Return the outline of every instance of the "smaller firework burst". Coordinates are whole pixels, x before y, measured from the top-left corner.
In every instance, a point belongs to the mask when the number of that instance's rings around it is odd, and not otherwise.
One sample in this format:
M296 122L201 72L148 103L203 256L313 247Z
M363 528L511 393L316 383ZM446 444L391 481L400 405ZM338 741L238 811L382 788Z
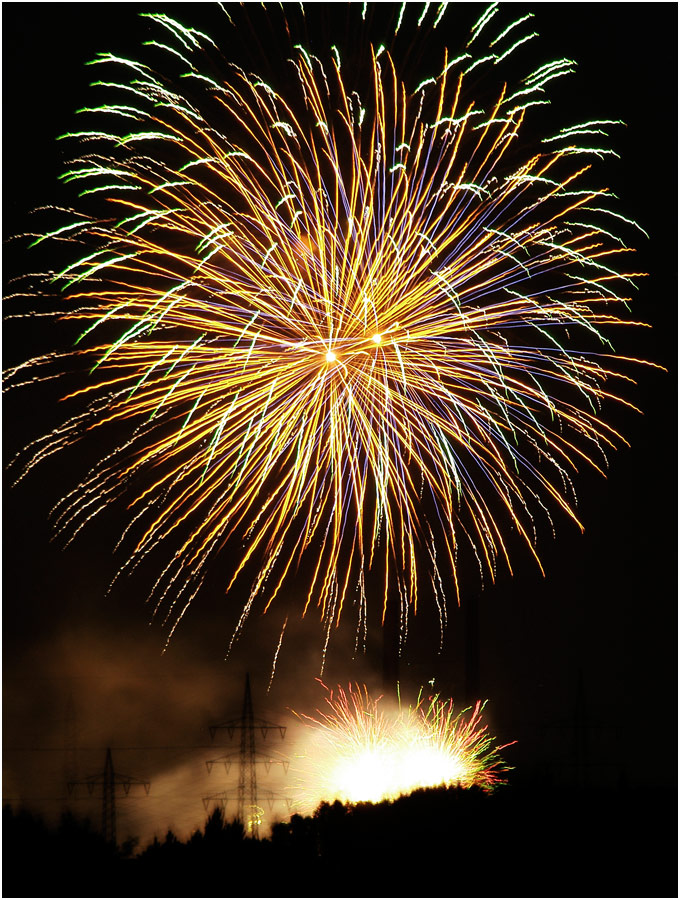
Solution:
M303 715L299 716L311 729L304 751L300 756L298 770L301 806L314 806L323 799L354 803L364 800L376 802L389 796L397 796L394 792L396 742L391 718L379 706L380 698L372 700L366 686L350 685L347 692L339 685L336 691L323 686L327 691L326 703L330 711L317 710L317 718Z
M301 811L310 812L322 801L339 800L344 803L378 802L395 798L421 788L443 785L478 786L489 791L503 782L507 767L498 753L510 744L497 747L482 720L483 702L455 714L453 700L441 700L437 694L426 699L421 694L415 707L387 709L380 706L381 698L372 699L366 686L350 684L346 691L340 686L335 690L325 687L327 711L317 710L316 716L298 715L309 728L304 749L297 757L298 805Z
M504 773L509 770L499 754L504 749L512 745L515 741L499 746L494 746L495 738L488 734L488 724L483 724L482 713L487 701L477 701L474 706L455 713L453 699L443 700L437 694L426 699L421 695L416 706L403 714L414 721L412 731L415 738L406 754L409 770L423 772L422 787L457 784L463 787L479 786L488 791L505 782Z

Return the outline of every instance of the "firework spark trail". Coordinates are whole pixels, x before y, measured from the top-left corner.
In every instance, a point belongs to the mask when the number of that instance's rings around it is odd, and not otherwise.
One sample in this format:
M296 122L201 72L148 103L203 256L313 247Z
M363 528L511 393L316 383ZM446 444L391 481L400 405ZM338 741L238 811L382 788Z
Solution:
M226 589L247 578L251 584L235 638L260 595L267 609L294 576L305 583L304 611L319 606L327 640L354 592L360 631L366 631L366 571L380 572L383 615L390 596L400 603L403 628L418 600L417 581L427 574L444 623L442 578L457 579L458 553L465 544L476 554L481 574L494 575L499 557L512 567L504 533L517 532L536 558L534 512L557 508L576 521L572 476L582 464L603 470L606 451L624 439L600 417L603 401L626 403L608 383L626 377L600 330L632 322L619 316L638 273L625 268L629 248L611 224L639 227L611 208L609 194L586 180L591 161L612 152L598 142L613 123L603 119L565 128L522 156L520 140L532 107L545 104L545 84L574 70L566 58L530 71L514 91L504 83L485 111L468 92L468 75L488 70L492 85L506 61L535 34L521 35L525 17L501 28L494 4L476 24L464 54L445 53L437 74L418 85L404 84L389 49L369 47L363 96L346 86L337 47L322 58L295 44L285 93L223 60L221 81L201 66L216 51L212 39L161 14L146 17L164 38L148 42L159 67L102 53L92 63L113 73L95 84L119 100L79 111L94 124L64 136L85 148L62 178L77 183L90 212L34 238L76 242L84 254L51 278L66 297L68 320L83 320L84 330L73 352L39 357L6 374L8 387L56 377L71 359L88 361L92 379L67 398L88 407L29 447L25 470L97 427L129 425L129 434L55 509L57 528L70 536L124 494L134 475L146 486L129 496L128 556L119 573L131 572L160 547L165 554L152 596L173 629L203 580L206 563L227 544L243 547ZM418 27L435 27L443 13L425 7ZM182 79L164 78L161 64L182 67Z
M299 715L310 731L304 740L305 750L297 755L294 765L299 794L298 805L303 811L312 811L322 800L354 803L363 801L376 802L397 797L425 787L458 785L465 788L475 786L490 791L505 781L503 774L509 770L498 753L511 744L496 746L481 718L484 705L479 701L473 709L454 711L453 701L443 701L438 694L425 699L422 695L415 706L388 711L380 707L381 698L373 700L365 686L349 684L347 691L340 686L334 691L327 688L326 709L317 711L315 716Z

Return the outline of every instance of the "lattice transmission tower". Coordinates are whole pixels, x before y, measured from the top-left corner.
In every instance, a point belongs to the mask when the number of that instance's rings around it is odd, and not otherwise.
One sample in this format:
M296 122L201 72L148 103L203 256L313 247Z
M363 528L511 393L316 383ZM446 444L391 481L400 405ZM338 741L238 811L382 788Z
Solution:
M288 759L275 751L268 754L260 752L256 746L256 731L260 731L264 740L272 730L278 731L283 741L287 727L254 716L249 674L246 674L243 702L241 716L216 725L210 726L209 730L212 741L218 730L226 729L231 739L236 731L240 731L240 749L205 762L209 773L216 764L222 763L228 773L233 762L238 758L239 770L238 787L236 791L237 809L237 817L244 826L248 835L255 838L259 837L259 828L263 811L261 805L265 792L271 808L275 799L279 798L277 792L270 790L258 792L256 765L263 764L268 773L272 765L281 764L286 773L288 769ZM224 808L234 793L233 789L219 792L202 799L207 810L209 803L218 801ZM290 801L284 797L289 806Z
M133 776L120 774L114 770L111 749L107 747L104 771L87 777L82 780L68 781L69 795L77 785L85 785L91 795L97 785L102 787L102 833L106 841L115 845L117 841L116 836L116 786L122 786L126 797L129 793L132 785L143 785L147 796L149 794L150 782Z
M66 784L70 784L76 779L78 771L77 744L78 734L75 703L72 690L68 692L64 713L63 734L64 751L63 772L64 780Z

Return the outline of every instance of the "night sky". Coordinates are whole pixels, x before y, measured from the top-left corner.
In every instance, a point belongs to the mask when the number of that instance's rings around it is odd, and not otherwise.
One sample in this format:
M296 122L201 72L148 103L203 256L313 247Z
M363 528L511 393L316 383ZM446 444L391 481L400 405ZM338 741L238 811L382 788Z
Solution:
M627 127L613 130L610 144L621 156L601 164L600 177L620 197L620 212L635 219L651 236L632 238L639 251L636 271L645 271L632 315L654 326L614 336L619 351L665 365L669 374L640 367L626 370L639 380L625 394L644 414L616 410L609 415L632 445L611 454L607 480L583 470L576 482L583 536L567 518L556 514L556 537L545 527L537 544L547 576L543 578L526 550L518 550L513 578L501 569L495 586L463 585L461 609L453 603L443 651L439 655L436 616L424 601L399 667L404 693L410 700L427 681L458 703L487 697L490 726L501 742L518 740L505 756L519 778L566 784L668 786L675 780L677 636L676 443L676 13L676 4L537 4L535 23L547 59L565 55L579 61L578 73L553 84L550 118L561 126L593 117L625 120ZM146 841L172 824L181 833L203 821L202 797L229 786L215 769L209 778L203 762L225 750L210 750L208 726L239 714L245 670L251 671L256 714L292 726L289 707L309 712L323 700L315 680L321 665L322 628L313 615L289 625L270 694L265 694L283 616L254 616L229 660L223 658L242 603L223 596L219 571L193 604L165 654L166 631L150 615L141 586L132 577L104 596L118 563L110 554L125 519L122 503L65 549L50 539L49 509L89 465L76 451L37 467L18 485L4 490L4 773L3 798L55 817L66 805L66 781L102 771L106 746L112 746L117 770L151 780L151 793L119 803L119 835L134 833ZM68 151L55 137L74 126L73 111L89 103L92 72L82 65L103 49L134 55L151 27L135 13L159 9L151 4L3 4L4 70L4 281L35 266L22 241L7 239L30 228L29 210L42 204L70 202L69 188L58 182ZM8 395L4 405L4 460L60 420L53 389L22 389ZM324 678L328 684L358 680L381 690L381 636L373 622L367 654L355 655L352 615L333 637ZM49 321L7 321L2 338L6 366L65 339ZM203 27L213 14L205 4L172 4L173 17ZM445 20L451 46L478 14L477 6L467 17L453 8ZM98 801L83 790L70 799L77 813L98 817ZM211 33L227 57L241 48L226 24L223 34Z

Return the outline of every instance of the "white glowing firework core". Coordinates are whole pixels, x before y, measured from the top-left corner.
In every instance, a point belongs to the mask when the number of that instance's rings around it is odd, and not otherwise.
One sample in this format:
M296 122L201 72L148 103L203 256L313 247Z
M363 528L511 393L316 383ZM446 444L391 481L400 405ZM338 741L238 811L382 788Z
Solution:
M345 802L358 802L366 800L376 802L391 794L393 790L394 774L383 753L376 749L362 750L358 748L356 753L350 755L345 759L339 760L330 772L329 782L335 785L334 797Z
M399 746L384 745L371 748L356 747L345 756L329 764L325 778L327 799L338 799L344 802L377 802L407 794L419 788L441 785L468 784L471 775L457 755L449 753L446 749L427 744L421 739L417 739L411 744L405 742Z

